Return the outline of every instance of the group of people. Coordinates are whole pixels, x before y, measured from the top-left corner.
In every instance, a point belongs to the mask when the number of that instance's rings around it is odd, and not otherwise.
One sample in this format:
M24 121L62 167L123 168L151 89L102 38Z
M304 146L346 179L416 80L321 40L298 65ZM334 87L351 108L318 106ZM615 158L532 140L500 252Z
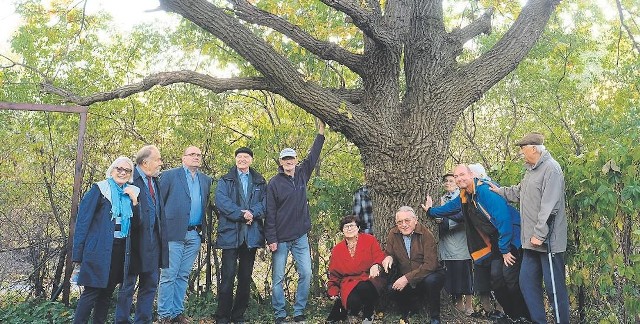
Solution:
M157 294L157 323L189 323L190 319L184 314L184 301L191 271L209 227L206 220L212 179L200 171L202 151L194 146L187 147L182 157L182 166L159 173L163 164L159 149L151 144L138 150L134 161L121 155L107 168L105 180L93 184L81 201L74 229L72 260L77 271L77 284L84 287L77 304L73 323L87 323L91 317L94 323L106 323L112 294L119 284L115 316L115 323L150 323L154 320L153 305ZM215 315L217 323L244 323L250 295L250 283L257 249L267 244L272 253L272 301L276 322L284 322L286 318L284 289L283 285L288 254L292 253L299 276L293 318L297 322L304 322L306 305L311 281L311 260L307 233L311 227L306 188L323 146L325 123L319 122L318 133L306 159L299 163L296 151L288 147L280 152L278 173L268 181L252 167L253 151L244 146L235 150L235 166L219 179L215 193L215 203L219 216L215 246L222 250L221 284L218 288L218 307ZM136 288L135 316L131 316ZM238 283L234 294L235 277Z
M547 323L543 293L543 284L553 308L555 321L559 323L569 323L569 302L565 279L565 266L564 255L567 244L567 221L565 213L564 177L560 167L543 145L544 137L538 133L529 133L516 143L525 162L526 170L524 177L519 184L507 187L501 187L486 176L472 170L473 165L457 165L453 171L453 176L460 191L456 197L437 207L433 207L433 201L429 195L422 206L429 216L447 218L464 225L468 251L473 261L473 278L480 293L493 292L506 315L496 317L527 323ZM519 203L519 211L508 203Z
M77 284L85 287L78 301L73 323L87 323L93 314L93 323L105 323L114 289L119 285L115 316L115 323L130 323L133 298L137 286L134 323L150 323L154 320L153 305L157 294L157 312L161 322L189 323L184 314L184 299L192 266L199 252L203 234L207 230L206 213L212 179L199 171L202 155L201 150L193 146L186 148L182 157L182 166L165 171L159 180L160 170L163 165L159 149L152 145L146 145L136 153L135 164L128 157L120 156L107 169L105 180L93 184L80 203L75 226L72 256L75 267L79 267Z
M542 285L543 281L561 323L568 323L569 304L564 277L564 256L567 224L564 209L562 170L544 148L541 134L529 134L519 142L528 170L522 182L517 186L501 187L482 176L474 177L468 165L460 165L442 179L449 184L440 206L434 207L430 196L421 207L440 224L440 245L428 227L419 223L414 208L401 206L395 214L395 226L389 230L383 249L372 233L371 202L363 203L368 217L348 215L339 224L345 238L332 249L328 272L327 293L340 311L335 320L343 316L351 322L371 323L378 298L386 290L396 300L405 322L420 309L425 297L432 323L440 323L440 292L444 286L453 295L457 308L469 314L473 309L470 298L474 290L487 296L492 291L510 318L546 323ZM136 154L135 163L125 156L118 157L107 169L105 180L95 183L81 201L75 226L72 260L79 271L77 284L84 287L77 305L73 323L87 323L92 315L94 324L106 322L111 296L119 284L115 323L130 323L134 296L137 287L134 323L153 322L153 304L157 292L157 319L159 323L189 323L190 319L184 315L184 301L191 270L210 225L206 220L212 179L200 171L202 152L195 146L187 146L182 157L182 166L159 173L163 163L158 148L148 144ZM312 274L310 249L307 234L311 226L307 194L307 185L324 144L325 124L319 121L318 133L305 160L299 161L296 150L287 147L280 152L278 173L268 181L252 167L253 151L244 146L235 150L235 164L218 182L215 193L218 222L215 246L222 250L221 282L218 288L217 323L244 323L250 296L250 283L257 249L266 246L272 253L272 301L275 323L304 322ZM291 318L287 316L284 288L285 272L289 253L295 263L298 279ZM520 203L521 214L506 200Z

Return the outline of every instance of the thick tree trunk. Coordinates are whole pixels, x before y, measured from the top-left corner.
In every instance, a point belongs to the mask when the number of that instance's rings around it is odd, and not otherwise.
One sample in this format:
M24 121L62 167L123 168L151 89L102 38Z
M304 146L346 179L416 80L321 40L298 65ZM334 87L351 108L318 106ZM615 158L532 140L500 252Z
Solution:
M436 128L437 133L422 134L422 127L415 125L405 124L401 126L396 126L399 130L396 134L380 141L375 141L370 145L364 145L360 148L365 169L366 182L371 190L375 219L375 234L381 241L385 240L388 229L394 225L395 213L398 208L405 205L413 207L422 222L428 224L423 217L424 213L420 207L427 194L433 195L439 191L439 179L442 173L449 144L451 128Z

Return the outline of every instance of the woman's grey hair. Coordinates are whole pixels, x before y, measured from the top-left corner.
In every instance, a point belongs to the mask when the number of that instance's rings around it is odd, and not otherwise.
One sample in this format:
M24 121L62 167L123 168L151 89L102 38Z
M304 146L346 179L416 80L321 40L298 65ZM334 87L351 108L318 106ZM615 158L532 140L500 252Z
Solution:
M413 216L417 218L415 211L412 207L408 206L403 206L399 208L396 213L403 212L410 212Z
M125 156L120 156L114 160L108 168L106 172L106 178L112 178L111 174L113 170L116 166L122 162L126 162L129 166L129 167L132 171L129 180L126 182L132 183L133 181L133 173L134 165L132 161L132 160Z
M476 163L474 164L469 164L468 166L469 170L473 173L474 177L481 179L485 179L491 181L491 179L487 174L486 170L480 163Z

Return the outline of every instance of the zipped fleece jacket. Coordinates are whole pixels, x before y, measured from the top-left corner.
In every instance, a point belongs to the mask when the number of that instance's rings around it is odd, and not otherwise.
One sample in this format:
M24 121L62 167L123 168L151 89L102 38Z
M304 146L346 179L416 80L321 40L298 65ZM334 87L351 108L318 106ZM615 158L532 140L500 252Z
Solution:
M567 221L565 211L565 180L559 164L551 156L546 150L535 165L526 165L527 169L522 181L517 185L501 188L500 194L508 200L514 202L519 202L522 215L522 239L523 248L543 252L547 252L546 244L536 247L531 244L530 240L533 235L541 241L549 240L551 244L551 253L565 252L567 245ZM547 221L551 214L555 214L552 235L548 238L549 228Z
M265 236L268 244L280 242L287 242L299 238L310 230L311 224L307 196L307 184L311 176L313 170L318 161L325 139L324 135L318 134L317 135L306 159L299 164L295 169L294 177L288 176L280 165L278 174L271 178L267 186Z
M451 217L462 211L466 225L467 241L469 252L476 263L488 258L492 252L504 254L508 253L514 248L521 248L520 231L520 215L517 209L508 204L504 198L491 190L487 180L475 178L473 184L473 191L462 190L459 196L453 199L446 204L438 207L432 207L428 210L428 214L434 217Z

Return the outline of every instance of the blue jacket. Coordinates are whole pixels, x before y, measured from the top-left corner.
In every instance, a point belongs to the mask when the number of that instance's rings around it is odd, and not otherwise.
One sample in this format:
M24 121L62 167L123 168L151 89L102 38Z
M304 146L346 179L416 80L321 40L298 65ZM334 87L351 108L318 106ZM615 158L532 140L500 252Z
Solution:
M325 139L324 135L318 134L317 135L306 159L297 166L293 178L285 174L283 168L279 166L279 172L269 180L267 188L267 197L266 204L267 214L265 226L265 235L268 244L279 242L285 242L295 240L308 232L311 226L306 187L314 168L318 161Z
M163 199L163 211L164 215L166 236L168 241L181 241L185 238L189 224L191 204L191 200L184 167L178 167L162 172L160 179L160 183L159 190ZM207 232L206 214L210 194L210 190L212 179L198 170L197 175L200 186L202 211L202 221L203 237L208 237Z
M246 203L239 201L242 199L238 191L241 186L238 178L237 167L233 166L228 173L219 179L215 195L215 203L219 213L216 244L217 248L225 249L238 248L240 245L241 226L246 223L241 210L246 209L251 211L254 217L253 222L247 228L247 248L265 247L264 229L266 186L266 181L263 176L252 168L249 169L252 181L252 190Z
M467 230L467 241L470 253L476 261L488 255L484 253L478 254L484 250L493 248L487 245L483 235L490 240L491 245L497 244L497 250L503 254L510 252L512 247L521 248L520 233L520 215L517 209L508 204L506 200L496 193L490 190L489 184L484 179L474 179L474 192L470 193L463 189L459 196L453 199L446 204L438 207L433 207L428 210L428 215L436 217L448 217L459 220L455 215L462 211Z
M91 188L85 195L80 203L76 221L73 242L72 261L81 263L78 279L78 285L99 288L106 288L108 283L113 242L114 238L115 223L111 219L111 202L103 196L97 184L93 184ZM131 231L134 229L139 216L139 204L137 207L131 206L134 214L131 224Z
M131 238L131 253L129 273L134 274L151 271L155 269L168 267L168 241L163 228L162 219L162 196L160 188L155 194L156 200L156 208L161 209L153 216L153 208L150 204L149 199L150 194L145 183L145 177L140 174L137 168L134 168L134 179L133 184L141 189L140 194L138 198L140 211L140 227L132 229ZM158 181L155 177L152 181L158 189L159 188ZM155 218L153 228L151 225L151 217Z

